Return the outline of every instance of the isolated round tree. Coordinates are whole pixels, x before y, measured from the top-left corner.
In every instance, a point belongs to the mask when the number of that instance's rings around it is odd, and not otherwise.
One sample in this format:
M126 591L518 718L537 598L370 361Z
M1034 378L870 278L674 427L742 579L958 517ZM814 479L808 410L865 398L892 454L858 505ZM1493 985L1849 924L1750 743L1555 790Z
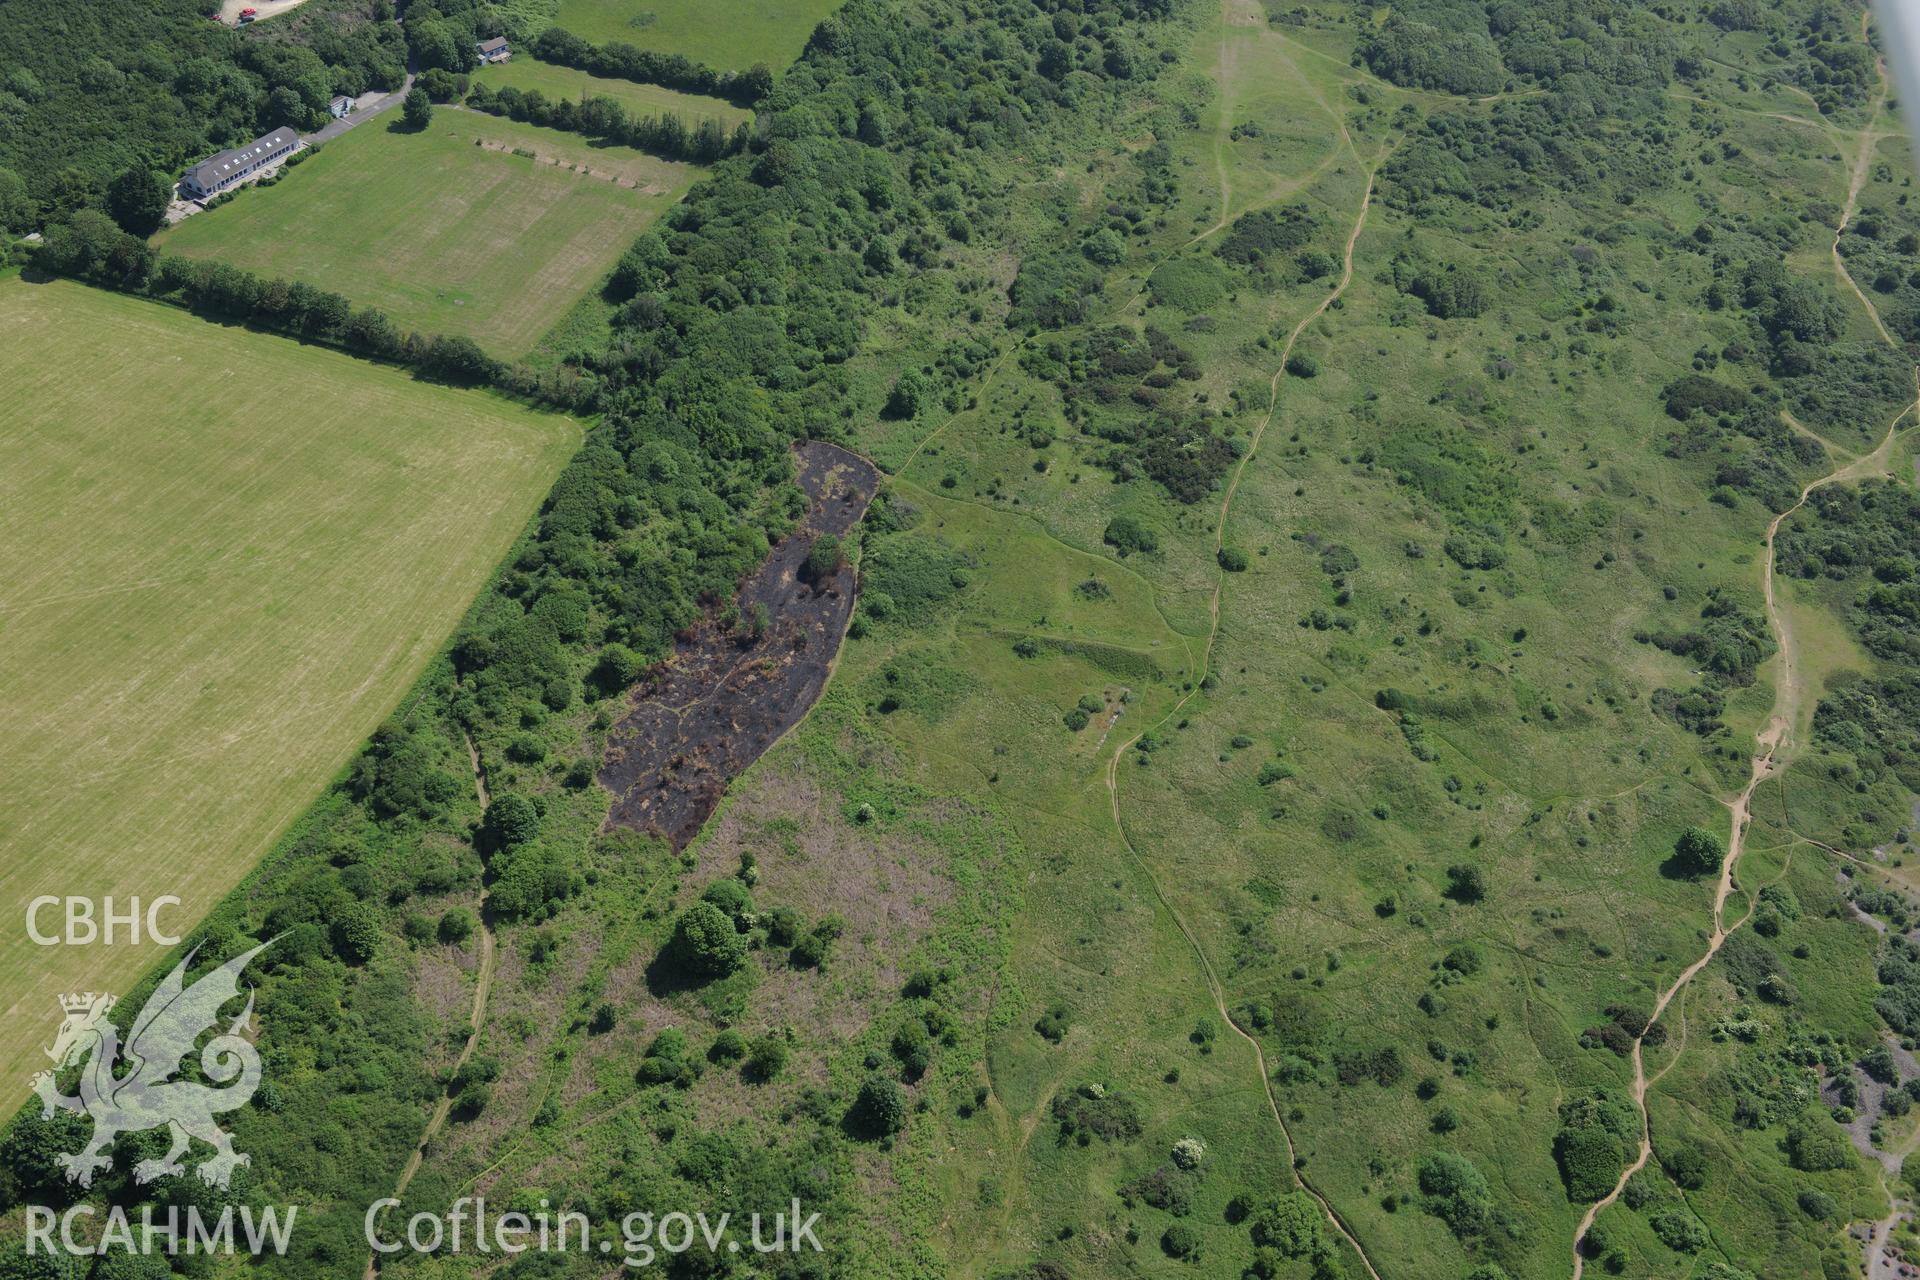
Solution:
M717 907L736 923L754 911L754 904L750 892L738 878L728 877L715 882L703 892L701 900Z
M409 128L417 130L424 129L430 124L433 112L432 103L424 88L415 85L407 94L403 102L403 120Z
M844 549L839 538L830 534L823 534L816 539L809 551L805 564L805 576L808 581L817 583L827 581L837 573L844 561Z
M532 801L525 796L510 792L493 798L486 810L483 820L483 833L493 849L510 849L530 842L538 837L541 827L540 816Z
M681 913L676 923L671 948L681 967L693 974L706 977L721 977L733 972L745 961L746 942L729 916L709 902L700 901Z
M440 941L447 944L455 945L465 942L472 934L476 924L474 914L465 907L453 907L446 911L439 920L436 929L436 934Z
M1724 858L1725 850L1717 836L1701 827L1691 825L1679 836L1674 847L1674 865L1682 874L1699 877L1717 873Z
M787 1044L777 1036L769 1034L757 1038L751 1043L745 1073L750 1080L764 1083L780 1075L789 1060L789 1050Z
M380 921L372 909L362 904L354 904L341 913L333 922L332 937L336 954L350 965L363 964L375 954L382 935Z
M882 1076L873 1076L863 1082L848 1115L858 1129L872 1136L889 1136L905 1128L908 1114L908 1104L905 1091L897 1082Z
M115 222L128 233L144 237L156 231L164 220L171 197L171 184L156 173L137 165L119 174L109 185L107 195L108 209Z

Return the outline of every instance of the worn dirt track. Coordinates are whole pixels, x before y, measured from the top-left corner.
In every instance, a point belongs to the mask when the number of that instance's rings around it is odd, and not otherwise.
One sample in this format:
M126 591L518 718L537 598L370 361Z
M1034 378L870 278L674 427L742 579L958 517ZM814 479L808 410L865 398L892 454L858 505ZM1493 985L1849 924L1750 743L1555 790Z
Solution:
M1880 444L1868 454L1845 458L1833 471L1805 485L1794 505L1772 518L1763 541L1762 582L1765 616L1778 645L1774 703L1766 725L1756 736L1756 751L1746 786L1726 803L1732 822L1712 904L1712 929L1704 952L1678 974L1656 1001L1648 1025L1658 1022L1672 1002L1718 953L1729 935L1751 916L1751 910L1729 926L1724 916L1752 815L1752 800L1759 787L1785 769L1797 744L1794 740L1810 690L1797 661L1797 644L1790 615L1782 606L1776 589L1775 546L1779 530L1820 489L1886 472L1902 421L1916 406L1910 405L1891 421ZM1585 1240L1598 1216L1623 1194L1627 1181L1651 1159L1651 1124L1646 1098L1651 1083L1644 1067L1644 1032L1633 1040L1630 1054L1633 1076L1630 1091L1640 1119L1639 1149L1610 1192L1587 1209L1573 1235L1572 1280L1583 1280ZM1899 349L1876 309L1851 276L1839 251L1839 239L1856 211L1874 144L1882 135L1872 127L1889 97L1882 65L1882 86L1858 139L1845 203L1836 225L1831 256L1840 279L1862 305L1882 339ZM1920 370L1916 370L1916 393L1920 398ZM1866 35L1867 14L1862 16L1862 38ZM1670 1060L1654 1081L1674 1065Z
M480 900L480 936L481 950L470 1017L470 1031L452 1068L455 1075L466 1065L477 1047L486 1015L495 967L496 937L486 910L487 894L483 889ZM453 1105L453 1084L450 1078L392 1192L394 1199L401 1199L423 1164L428 1150L443 1128ZM471 765L477 798L483 813L490 804L490 795L481 758L470 733L465 742ZM372 1252L363 1272L362 1280L375 1280L379 1273L380 1253Z
M696 836L718 804L728 783L804 717L824 688L850 619L856 592L855 572L849 563L820 583L803 580L801 569L819 536L845 537L859 523L876 490L879 472L868 460L830 443L806 442L796 447L797 480L811 502L807 514L741 587L736 601L743 623L763 609L767 626L759 635L724 628L716 617L703 620L631 694L628 708L611 733L598 781L614 795L608 826L655 833L681 849Z
M1290 1170L1296 1183L1319 1205L1333 1229L1353 1250L1371 1280L1382 1280L1364 1246L1330 1201L1301 1171L1292 1134L1275 1096L1262 1044L1233 1018L1222 985L1206 951L1128 835L1120 807L1118 764L1140 735L1135 735L1118 745L1107 762L1105 779L1112 818L1123 847L1146 875L1160 907L1164 909L1197 958L1214 1008L1227 1027L1251 1048L1271 1117L1280 1131ZM1218 512L1215 549L1224 546L1225 529L1243 474L1257 454L1262 437L1278 412L1279 390L1286 376L1286 363L1301 334L1343 295L1353 279L1355 251L1373 201L1377 162L1368 182L1344 248L1342 274L1326 298L1291 329L1269 383L1269 404L1224 492ZM1224 571L1217 576L1210 600L1210 628L1203 659L1203 673L1210 668L1220 623L1221 596L1225 582ZM1165 719L1178 714L1195 695L1192 691L1180 699Z

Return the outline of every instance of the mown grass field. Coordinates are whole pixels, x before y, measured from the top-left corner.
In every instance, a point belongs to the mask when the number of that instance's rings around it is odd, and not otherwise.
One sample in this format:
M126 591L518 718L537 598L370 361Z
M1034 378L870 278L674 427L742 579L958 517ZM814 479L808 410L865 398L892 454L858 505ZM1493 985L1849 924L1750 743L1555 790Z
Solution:
M282 828L306 807L415 678L546 491L580 436L569 419L523 410L490 396L415 383L401 373L275 337L217 326L158 305L63 283L38 286L0 281L0 378L11 390L0 415L0 647L0 714L8 724L7 785L0 794L0 909L11 923L0 943L1 1077L21 1081L55 1022L54 995L71 989L123 990L159 957L156 947L36 947L21 928L26 903L40 894L184 899L166 922L182 933L256 863Z
M563 0L553 23L594 43L621 41L643 48L681 54L724 70L745 70L760 62L779 70L795 60L818 23L838 8L841 0L737 0L721 6L697 0Z
M270 188L242 192L232 203L192 217L159 237L161 251L225 261L265 275L300 279L386 311L400 326L468 336L501 359L523 355L599 280L636 237L686 190L698 168L621 148L599 148L574 135L471 112L442 108L424 134L393 130L384 118L353 129Z
M525 91L538 90L550 100L580 101L584 96L612 98L634 115L677 115L690 129L706 119L716 119L730 131L738 124L751 118L751 113L722 99L684 93L669 88L619 79L603 79L586 72L521 56L505 63L484 67L474 73L475 81L496 90L511 87Z

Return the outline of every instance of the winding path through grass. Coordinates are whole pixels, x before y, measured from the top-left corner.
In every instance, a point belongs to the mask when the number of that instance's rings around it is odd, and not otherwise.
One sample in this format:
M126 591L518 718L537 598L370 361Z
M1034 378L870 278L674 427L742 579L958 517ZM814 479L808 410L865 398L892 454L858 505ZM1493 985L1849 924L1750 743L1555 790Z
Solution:
M1736 796L1723 801L1731 816L1730 834L1712 900L1712 930L1703 953L1679 973L1658 998L1646 1025L1653 1026L1688 985L1715 957L1731 933L1751 918L1752 909L1731 924L1725 923L1726 907L1752 819L1752 799L1760 786L1786 768L1798 744L1793 740L1809 690L1805 676L1796 665L1797 645L1790 617L1781 606L1776 588L1775 544L1780 527L1820 489L1861 479L1887 470L1902 420L1920 404L1920 368L1916 368L1916 404L1907 405L1889 424L1881 442L1871 453L1846 459L1838 468L1804 486L1795 504L1773 518L1765 532L1762 583L1766 619L1779 647L1774 702L1767 723L1756 736L1756 750L1747 784ZM1644 1030L1632 1040L1630 1055L1633 1075L1630 1092L1641 1122L1638 1150L1607 1195L1589 1206L1575 1231L1572 1250L1572 1280L1582 1280L1585 1240L1599 1214L1620 1198L1630 1177L1646 1166L1652 1155L1650 1114L1645 1100L1650 1086L1674 1066L1685 1046L1650 1080L1644 1065ZM1889 97L1883 65L1880 91L1858 136L1846 200L1836 225L1832 254L1837 274L1863 306L1883 340L1900 350L1871 302L1854 281L1839 250L1839 240L1856 211L1875 143L1884 135L1873 128ZM1862 16L1862 39L1866 38L1867 15Z
M395 1186L393 1199L401 1199L422 1165L430 1147L449 1117L454 1100L453 1087L460 1071L470 1059L480 1038L492 985L496 948L496 937L486 912L487 893L483 888L479 906L481 948L468 1035L455 1062L447 1084ZM483 814L490 805L490 795L481 758L471 735L466 733L465 742L471 764L476 792ZM369 1257L361 1280L375 1280L379 1273L381 1255L374 1251Z
M1366 1250L1327 1197L1300 1170L1291 1131L1279 1107L1260 1041L1237 1023L1229 1009L1223 987L1201 942L1167 895L1148 861L1139 854L1126 830L1120 807L1117 766L1143 734L1136 734L1117 746L1107 762L1105 777L1114 825L1120 842L1148 882L1160 907L1165 911L1198 960L1215 1010L1232 1032L1251 1047L1269 1111L1282 1136L1291 1175L1297 1184L1318 1203L1336 1232L1351 1247L1372 1280L1382 1280ZM1345 293L1353 277L1355 250L1372 204L1378 161L1370 172L1356 217L1344 247L1342 273L1334 289L1290 331L1269 382L1269 404L1223 494L1216 523L1215 551L1221 551L1232 506L1245 470L1256 457L1263 436L1277 414L1279 390L1286 376L1286 364L1300 335ZM1220 569L1209 601L1210 625L1201 660L1201 670L1191 690L1175 703L1157 724L1175 716L1196 696L1209 672L1218 634L1225 570Z

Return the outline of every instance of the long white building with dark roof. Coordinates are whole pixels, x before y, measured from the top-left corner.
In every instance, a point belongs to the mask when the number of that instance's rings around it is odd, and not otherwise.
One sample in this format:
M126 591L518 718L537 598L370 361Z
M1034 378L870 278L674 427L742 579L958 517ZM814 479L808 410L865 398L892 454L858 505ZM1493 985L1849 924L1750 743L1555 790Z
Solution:
M291 128L281 127L244 146L220 152L188 169L181 182L182 192L196 199L206 199L293 153L301 146L299 136Z

